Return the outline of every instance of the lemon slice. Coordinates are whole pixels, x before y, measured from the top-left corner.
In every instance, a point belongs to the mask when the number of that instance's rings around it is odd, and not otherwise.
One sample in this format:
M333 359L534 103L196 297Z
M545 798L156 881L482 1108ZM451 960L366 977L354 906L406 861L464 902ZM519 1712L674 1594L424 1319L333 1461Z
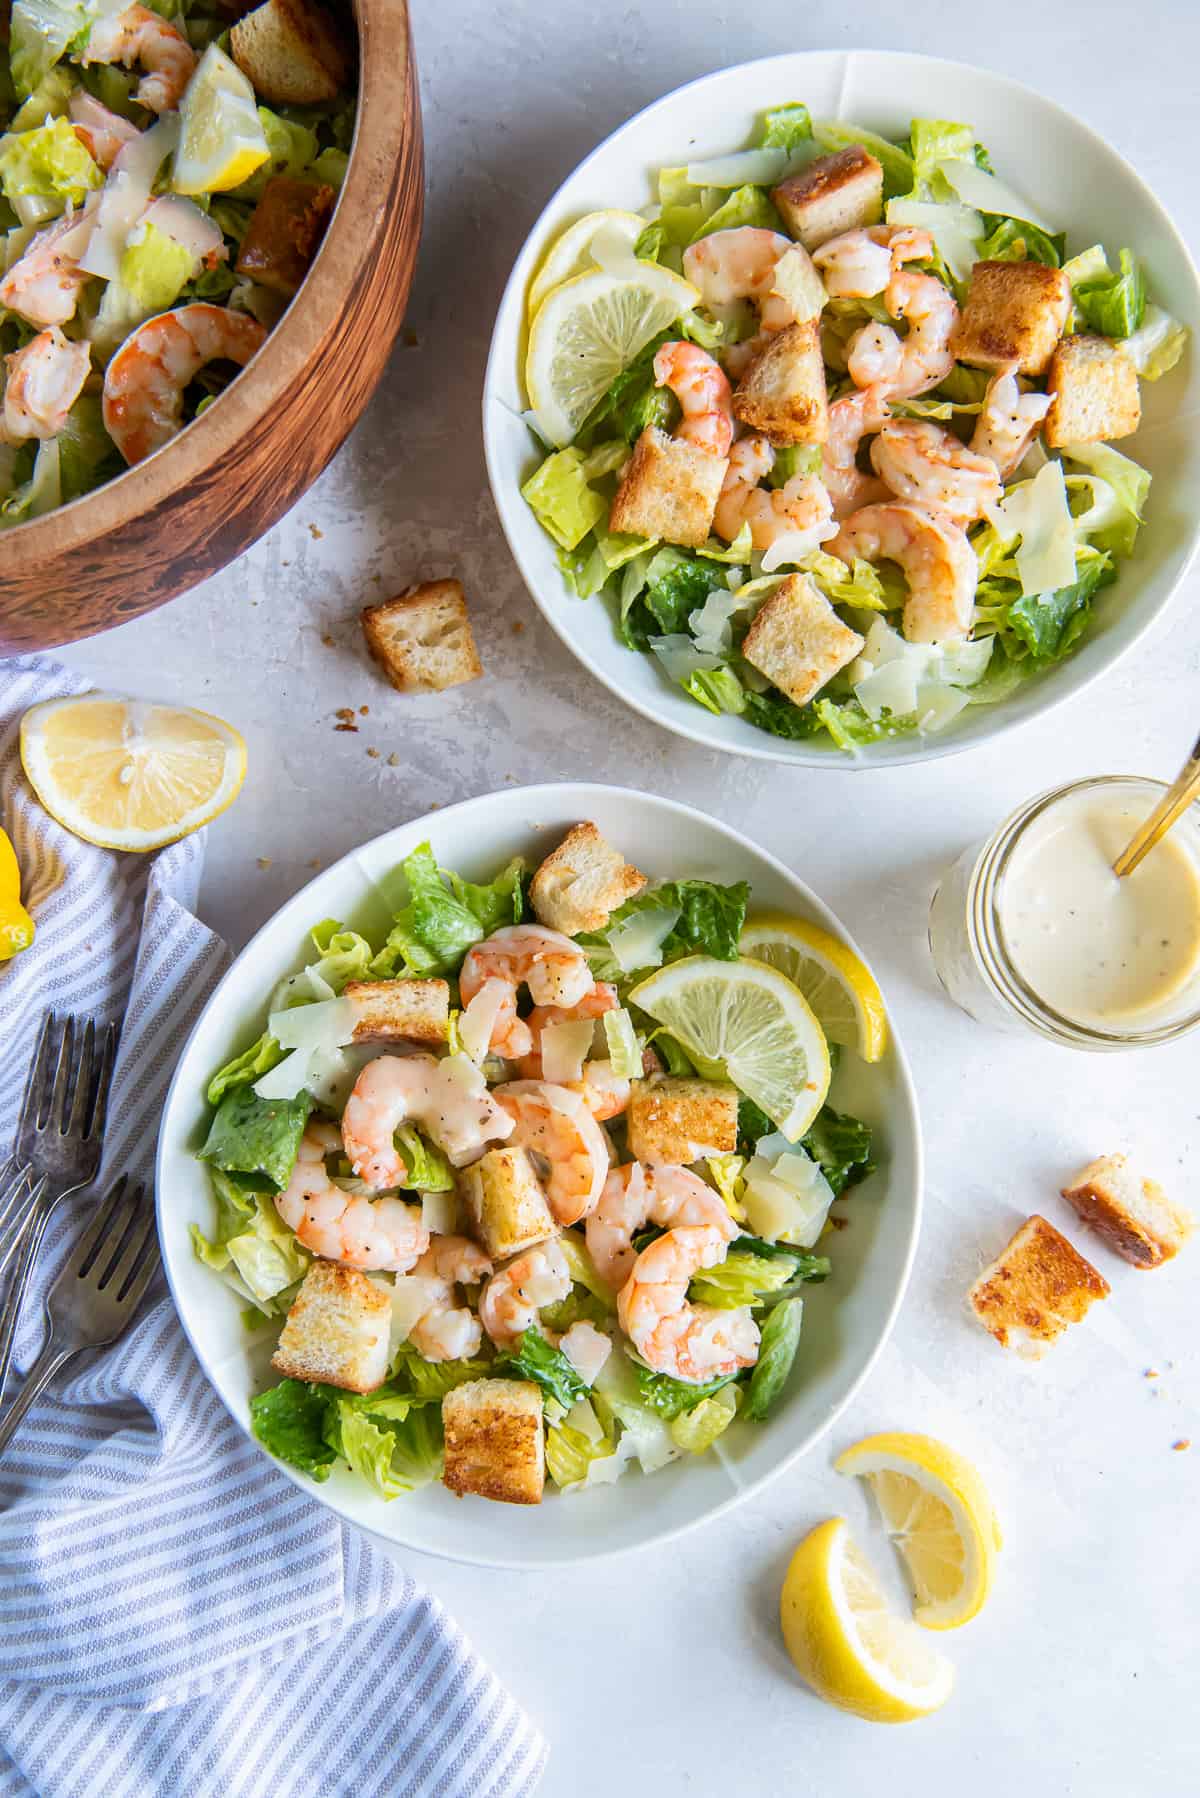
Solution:
M528 316L532 318L543 300L552 289L589 269L594 261L589 252L595 235L603 229L611 232L615 241L625 238L631 250L646 227L646 220L635 214L617 209L603 209L588 214L564 230L555 240L531 282L527 303Z
M843 1453L834 1464L839 1472L867 1479L886 1527L907 1565L917 1600L914 1615L928 1629L950 1629L971 1620L982 1607L990 1591L1001 1535L992 1504L978 1472L965 1458L931 1437L910 1433L883 1433L868 1438Z
M779 970L798 987L811 1005L829 1041L854 1049L866 1062L879 1062L886 1048L888 1035L886 1014L880 990L872 974L859 958L831 933L808 921L777 914L770 914L747 922L739 943L741 952Z
M0 828L0 962L10 959L30 946L34 937L34 922L20 901L20 873L15 851L6 832Z
M657 971L632 991L631 998L676 1037L705 1075L725 1075L772 1119L789 1140L798 1140L810 1126L824 1102L830 1082L830 1062L825 1038L808 1002L788 979L763 963L743 958L732 962L697 955L677 961Z
M621 277L596 269L564 281L547 294L532 320L525 372L528 397L542 435L558 447L569 443L612 382L649 341L700 302L699 290L676 274L651 262L640 262L637 277Z
M831 1519L814 1529L795 1550L782 1586L780 1616L786 1647L799 1674L820 1697L839 1708L871 1721L893 1723L912 1721L939 1709L953 1689L954 1669L911 1621L897 1617L889 1608L871 1570L855 1546L843 1519Z
M229 190L239 185L269 158L269 147L257 109L254 88L236 64L213 43L204 53L184 93L180 107L181 135L175 156L172 185L176 193L195 194Z
M20 726L20 753L26 775L45 809L73 834L102 847L142 851L158 848L199 828L229 807L241 787L246 767L246 747L238 731L214 716L188 708L166 706L104 693L91 693L78 697L47 701L28 710Z

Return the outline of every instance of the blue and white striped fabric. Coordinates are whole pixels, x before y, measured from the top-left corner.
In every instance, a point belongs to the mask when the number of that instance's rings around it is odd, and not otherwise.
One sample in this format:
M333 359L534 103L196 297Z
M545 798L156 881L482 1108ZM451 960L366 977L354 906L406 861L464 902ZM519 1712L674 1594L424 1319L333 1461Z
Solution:
M0 1464L0 1798L340 1798L520 1798L537 1784L546 1756L541 1738L433 1597L273 1470L232 1421L196 1363L161 1285L148 1313L125 1340L64 1381L34 1412ZM29 656L0 666L0 818L15 842L38 932L34 948L0 968L0 1160L8 1148L37 1022L47 1005L116 1018L127 1004L104 1172L150 1177L161 1101L181 1045L227 958L223 945L192 916L204 851L196 836L151 858L114 855L77 842L42 813L20 775L16 728L28 705L81 687L52 661ZM68 1210L47 1239L39 1284L47 1285L79 1226ZM28 1306L17 1359L25 1367L41 1344L40 1305Z

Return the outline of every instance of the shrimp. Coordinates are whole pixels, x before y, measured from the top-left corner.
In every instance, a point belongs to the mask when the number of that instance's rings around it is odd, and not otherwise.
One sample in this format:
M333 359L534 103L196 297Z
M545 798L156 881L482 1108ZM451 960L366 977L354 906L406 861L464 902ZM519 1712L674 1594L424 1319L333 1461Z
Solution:
M66 423L70 409L86 381L90 364L90 346L85 342L70 342L56 325L42 332L23 347L5 358L8 370L3 401L3 436L10 442L28 438L48 439L57 435Z
M123 146L141 136L139 129L128 120L113 112L81 87L71 94L69 105L69 114L74 132L98 166L107 171L112 165Z
M103 418L107 431L128 464L134 465L165 445L183 428L184 390L207 363L226 359L244 368L267 337L266 327L248 315L200 301L157 315L133 331L109 362L103 388Z
M98 17L92 24L87 43L78 60L85 65L119 63L129 69L137 62L147 71L137 87L135 99L157 115L178 108L198 59L179 27L143 6L134 4L118 14Z
M551 1239L525 1251L496 1272L483 1288L479 1301L479 1317L490 1339L499 1348L509 1347L529 1328L538 1326L538 1310L565 1297L571 1289L571 1276L564 1252L556 1240Z
M844 521L837 537L829 545L829 551L851 564L856 556L871 562L890 560L900 564L910 589L903 613L903 633L910 642L931 642L965 638L971 630L978 563L963 529L944 514L915 503L896 501L866 506Z
M870 447L872 466L895 495L945 513L959 525L975 521L1001 497L1001 484L995 461L968 448L953 433L930 421L902 419L886 421Z
M80 295L90 276L78 266L91 235L94 202L79 212L69 212L33 237L24 251L0 281L0 304L40 327L64 324L74 316Z
M1044 393L1019 391L1015 364L998 370L990 380L970 444L970 449L996 464L1001 480L1006 479L1019 464L1051 405L1051 396Z
M774 451L766 438L756 434L741 438L731 450L729 466L714 515L715 531L731 543L744 523L749 525L754 549L766 552L781 536L804 535L810 540L803 546L794 546L794 556L807 553L836 533L831 502L824 483L814 475L795 475L781 488L769 491L758 484L769 472L774 462Z
M661 345L655 356L653 366L656 385L669 388L679 402L684 417L674 434L678 438L722 458L728 454L733 436L732 392L728 378L712 356L695 344L685 341L673 341Z
M540 1081L544 1075L540 1034L548 1027L564 1023L598 1018L619 1007L617 989L609 983L597 982L578 1004L569 1007L548 1005L536 1007L525 1021L535 1045L528 1054L517 1060L517 1071L522 1080ZM580 1080L561 1083L566 1090L580 1094L595 1119L601 1121L617 1116L626 1109L630 1095L630 1082L615 1075L610 1061L587 1059L584 1063Z
M890 399L914 397L938 385L951 372L955 359L948 345L960 314L955 297L943 283L931 275L900 269L890 278L883 301L892 317L908 322L909 329L900 346L899 372L886 382L886 392Z
M489 1047L497 1054L517 1060L533 1052L533 1039L529 1026L517 1016L516 1006L519 987L525 984L535 1005L573 1007L592 990L593 981L586 955L568 936L540 925L505 926L469 950L460 969L459 988L464 1004L468 1004L489 980L498 982L501 1003L493 1025Z
M774 291L775 267L786 253L803 250L785 236L759 227L741 227L711 233L684 251L684 276L698 288L707 307L718 315L746 300L758 308L759 333L747 341L732 345L724 353L725 364L736 379L741 377L771 336L795 321L794 309L784 296Z
M870 386L840 398L829 408L829 433L822 450L823 458L822 477L832 503L835 518L841 519L864 506L890 496L882 483L860 470L857 461L858 448L864 437L878 430L888 415L886 392L882 386Z
M558 1223L565 1227L575 1223L594 1209L604 1185L611 1159L607 1139L580 1095L563 1086L537 1081L516 1081L497 1087L492 1096L512 1121L512 1141L527 1150L534 1159L543 1182L549 1207Z
M306 1128L289 1182L275 1198L277 1210L304 1246L317 1256L363 1270L406 1272L428 1248L429 1236L418 1208L391 1197L373 1199L348 1193L329 1178L324 1159L341 1145L337 1128L319 1122Z
M493 1274L492 1263L482 1249L465 1237L450 1235L432 1235L428 1247L415 1264L411 1275L422 1280L429 1291L429 1305L409 1328L408 1339L425 1359L432 1362L468 1358L477 1353L483 1337L479 1319L467 1306L455 1303L455 1284L474 1285Z
M905 262L926 260L933 255L933 242L929 233L915 228L884 225L851 230L828 240L813 252L812 259L831 298L871 298L883 293L889 282Z
M747 1308L719 1309L688 1303L687 1288L695 1273L724 1261L729 1241L717 1230L709 1226L684 1227L670 1230L642 1251L617 1299L618 1321L645 1362L654 1370L693 1385L734 1373L758 1360L759 1330Z
M891 327L878 322L870 322L855 332L846 345L846 368L856 386L863 388L878 385L885 388L900 375L903 358L901 340Z
M636 1258L632 1243L633 1235L650 1221L666 1229L681 1225L710 1227L728 1243L739 1231L719 1194L687 1168L664 1164L648 1166L636 1161L615 1169L608 1175L596 1209L586 1222L587 1247L600 1276L615 1290L625 1285Z
M454 1166L462 1166L479 1157L489 1142L506 1140L514 1131L511 1116L494 1101L479 1070L464 1054L438 1060L427 1054L396 1056L381 1054L367 1063L358 1076L342 1116L343 1145L356 1174L375 1190L405 1185L408 1169L394 1142L394 1132L407 1121L423 1124Z

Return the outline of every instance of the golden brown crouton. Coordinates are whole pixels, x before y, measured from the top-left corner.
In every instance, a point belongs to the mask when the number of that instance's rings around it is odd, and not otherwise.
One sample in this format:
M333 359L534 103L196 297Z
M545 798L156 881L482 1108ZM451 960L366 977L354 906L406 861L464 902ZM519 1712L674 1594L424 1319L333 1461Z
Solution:
M697 1078L658 1076L632 1083L627 1118L629 1152L634 1161L687 1165L708 1154L732 1152L736 1148L738 1099L735 1087Z
M236 263L236 272L250 277L257 283L290 298L299 290L322 240L337 197L333 188L316 182L280 175L268 180L246 228Z
M1150 1269L1173 1257L1192 1233L1195 1224L1186 1209L1174 1203L1157 1182L1141 1176L1122 1154L1109 1154L1090 1163L1061 1192L1076 1212L1118 1255L1137 1268Z
M1137 430L1140 422L1140 394L1136 367L1124 345L1099 335L1080 335L1064 338L1053 353L1046 388L1054 397L1045 418L1045 442L1052 448L1123 438Z
M544 1486L543 1402L540 1388L536 1383L499 1379L482 1379L460 1385L445 1396L441 1405L444 1434L444 1483L451 1491L514 1504L540 1504Z
M475 1233L494 1259L503 1259L550 1237L558 1229L529 1155L523 1147L509 1146L492 1149L459 1173L459 1189Z
M609 528L613 533L626 533L686 546L700 546L707 540L729 459L675 437L651 425L642 432L624 472L610 511Z
M364 1394L382 1385L387 1373L391 1316L391 1297L358 1270L319 1258L313 1261L292 1304L271 1363L283 1375L306 1381L317 1381Z
M333 101L351 82L351 64L341 37L330 16L312 0L268 0L231 27L230 46L233 59L251 81L259 98L273 104L309 105Z
M739 383L732 400L734 415L743 423L766 434L772 443L781 445L820 444L828 438L829 420L826 382L818 319L792 324L771 335Z
M437 1045L445 1043L448 1035L449 985L444 979L414 979L379 980L378 982L350 981L345 986L342 996L351 1001L358 1016L353 1033L353 1042L402 1040Z
M862 650L864 639L843 622L809 576L797 573L786 578L760 608L743 642L741 655L798 705L805 705L832 677Z
M883 167L864 147L856 145L812 162L804 170L784 180L772 192L772 198L792 235L810 251L845 231L877 223L882 216Z
M369 650L395 688L404 693L441 691L479 677L484 672L475 646L462 585L457 580L440 580L414 586L396 598L364 609L360 617Z
M647 878L604 839L594 822L582 822L572 827L562 842L539 866L530 884L530 900L540 922L569 936L603 929L613 911L645 887Z
M1018 1353L1035 1360L1072 1324L1082 1320L1094 1300L1106 1297L1110 1290L1107 1282L1058 1230L1036 1213L1021 1226L999 1258L986 1268L969 1292L968 1299L979 1320L1003 1347L1013 1347Z
M1016 364L1020 373L1033 376L1044 373L1064 328L1071 305L1070 281L1062 272L1035 261L987 261L974 264L966 301L949 343L954 357L973 366L994 369Z

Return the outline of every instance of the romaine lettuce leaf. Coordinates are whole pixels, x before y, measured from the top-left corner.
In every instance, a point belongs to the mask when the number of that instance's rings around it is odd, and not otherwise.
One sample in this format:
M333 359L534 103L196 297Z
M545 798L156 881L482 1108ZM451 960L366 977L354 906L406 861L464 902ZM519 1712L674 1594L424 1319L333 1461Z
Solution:
M298 177L306 173L318 154L317 133L298 120L281 116L261 104L257 109L269 151L268 159L259 166L248 179L230 191L235 201L257 201L261 198L269 180L280 175Z
M366 939L334 919L326 919L312 929L311 938L319 958L315 964L310 964L310 971L326 982L336 997L350 980L362 980L367 977L372 951Z
M1075 513L1076 533L1095 547L1119 557L1129 556L1132 552L1151 483L1150 472L1106 442L1068 447L1061 452L1065 461L1086 470L1091 503L1084 513ZM1067 476L1068 488L1072 488L1075 477Z
M600 1277L582 1236L570 1230L564 1230L557 1240L564 1255L573 1284L581 1286L601 1303L610 1317L615 1308L614 1298L607 1285Z
M443 1456L440 1407L436 1405L417 1405L401 1421L370 1414L360 1400L339 1397L328 1414L326 1425L329 1439L353 1471L365 1479L387 1501L440 1477ZM370 1395L363 1395L369 1407Z
M1079 576L1072 584L1049 593L1021 596L1009 606L1005 624L1030 651L1035 663L1047 663L1061 660L1073 646L1086 628L1093 598L1098 588L1114 577L1110 558L1102 553L1081 561Z
M801 1331L803 1300L797 1296L778 1304L770 1313L763 1326L758 1359L750 1378L743 1415L750 1421L762 1421L779 1398L795 1359Z
M687 1453L699 1454L707 1451L735 1418L739 1402L740 1390L736 1385L728 1384L690 1410L683 1412L670 1423L670 1430L673 1441Z
M745 710L746 696L741 684L731 668L724 666L714 669L697 669L682 682L684 690L707 710L715 715L728 714L739 715Z
M425 842L404 860L403 869L409 892L409 903L398 913L385 944L371 962L370 973L378 979L398 974L439 975L455 970L468 949L504 922L517 923L523 912L523 862L514 859L488 886L474 886L438 867L429 844Z
M13 0L11 9L9 57L13 82L17 92L22 97L32 94L72 42L89 28L87 10L80 0Z
M837 1198L849 1186L866 1178L875 1169L872 1160L872 1132L868 1125L851 1115L840 1113L826 1103L800 1144L818 1164ZM739 1131L744 1127L739 1107Z
M148 315L171 309L191 275L195 260L192 251L152 223L143 221L131 232L120 260L118 277L136 305Z
M244 1085L225 1092L214 1116L200 1157L223 1171L237 1173L262 1173L276 1188L283 1189L290 1177L313 1101L306 1092L291 1101L264 1100Z
M219 1105L226 1093L236 1087L252 1085L256 1080L276 1066L283 1059L284 1049L268 1034L264 1034L246 1050L226 1063L210 1080L207 1090L209 1104Z
M659 1417L669 1422L690 1411L730 1383L737 1376L731 1375L696 1384L682 1382L665 1374L654 1372L639 1363L630 1363L641 1401Z
M702 880L686 880L662 883L642 891L615 909L603 933L585 934L578 939L583 946L607 944L612 931L642 911L678 911L676 921L661 945L663 963L694 953L708 954L722 960L736 960L749 897L749 886L744 881L726 886Z
M768 109L762 116L762 126L759 141L763 148L780 148L792 156L802 145L811 143L814 136L809 108L803 102L790 102Z
M783 223L765 188L748 184L733 189L719 206L707 216L694 232L690 241L694 243L706 236L718 231L750 227L780 232Z
M548 534L565 550L574 550L608 512L607 502L587 481L583 469L583 454L577 447L567 447L549 456L520 488L521 493Z
M0 186L9 202L26 195L61 202L62 208L81 205L88 193L104 185L104 176L66 118L56 118L27 132L9 133L0 138Z
M595 1463L614 1460L616 1443L604 1432L594 1439L564 1421L546 1430L545 1455L547 1472L562 1491L581 1488L589 1483Z
M435 1363L427 1361L411 1346L402 1344L392 1365L390 1384L403 1393L406 1389L416 1400L425 1401L439 1400L458 1386L490 1375L494 1363L484 1358L450 1360Z
M1061 267L1065 250L1065 233L1052 234L1033 224L1015 218L990 216L988 220L989 232L977 249L977 260L1014 261L1037 261L1052 267Z
M782 1256L768 1259L751 1252L730 1250L723 1262L696 1275L688 1288L691 1301L722 1309L735 1309L755 1305L763 1295L777 1290L787 1284L798 1265L798 1257L794 1262Z
M763 693L748 691L745 696L746 701L743 715L750 722L773 735L795 740L812 738L825 728L811 704L801 708L775 691Z
M587 1395L588 1388L567 1357L549 1343L535 1327L525 1330L514 1346L492 1369L498 1377L509 1377L536 1382L547 1396L557 1401L565 1410Z
M1154 382L1174 367L1182 356L1189 334L1187 328L1153 303L1147 303L1141 328L1124 342L1141 378Z
M330 1389L291 1379L285 1379L250 1400L252 1433L276 1458L306 1473L319 1483L328 1479L337 1451L326 1441L325 1432L330 1406Z
M76 87L71 71L61 66L56 66L49 69L34 92L27 97L8 123L8 131L18 133L28 131L50 119L67 116L70 98ZM5 96L11 102L12 94Z
M1119 271L1076 283L1073 288L1075 304L1092 330L1115 339L1129 338L1142 326L1146 308L1145 280L1140 265L1129 249L1122 249L1119 254Z
M914 194L918 197L928 193L938 162L951 159L973 159L975 152L974 128L970 125L932 118L913 118L910 124L910 141L914 178Z
M455 1190L455 1177L443 1152L414 1127L405 1125L396 1131L397 1143L403 1154L407 1170L406 1188L424 1192L446 1192Z

